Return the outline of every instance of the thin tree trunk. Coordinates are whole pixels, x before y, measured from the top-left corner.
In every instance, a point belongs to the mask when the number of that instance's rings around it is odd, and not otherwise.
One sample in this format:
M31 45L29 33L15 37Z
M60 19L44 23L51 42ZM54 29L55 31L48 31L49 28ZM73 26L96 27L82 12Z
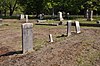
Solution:
M16 1L14 5L13 7L10 3L10 5L9 10L10 8L10 14L8 15L12 16L15 9L16 8L17 0Z
M0 9L0 16L2 16L2 11Z

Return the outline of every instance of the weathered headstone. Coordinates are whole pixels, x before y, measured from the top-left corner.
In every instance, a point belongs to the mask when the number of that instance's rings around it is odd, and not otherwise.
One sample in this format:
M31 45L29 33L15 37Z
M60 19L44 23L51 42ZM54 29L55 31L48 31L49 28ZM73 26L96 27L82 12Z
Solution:
M24 15L26 16L26 24L28 21L28 15Z
M75 21L76 29L76 33L80 33L81 31L80 30L80 26L79 21Z
M20 16L20 20L24 19L24 15L22 13Z
M49 37L49 41L52 42L53 42L52 34L50 34Z
M89 10L87 8L86 12L86 16L87 20L89 19L88 14L89 16Z
M59 19L60 21L64 20L62 14L62 12L58 12L59 14Z
M32 29L33 27L33 23L26 23L22 24L22 47L23 53L29 52L33 51L33 33Z
M69 13L67 13L67 18L69 21Z
M88 10L87 8L86 15L87 21L92 21L93 20L92 16L93 18L93 11L92 10Z
M44 19L43 18L43 14L40 14L39 17L40 20Z
M71 22L73 22L69 20L68 22L67 20L67 36L70 36L71 34Z

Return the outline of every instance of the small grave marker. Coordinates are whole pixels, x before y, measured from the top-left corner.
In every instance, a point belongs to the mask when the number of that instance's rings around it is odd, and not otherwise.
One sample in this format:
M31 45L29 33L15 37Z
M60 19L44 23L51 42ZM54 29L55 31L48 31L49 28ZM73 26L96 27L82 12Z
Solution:
M40 20L44 19L43 18L43 14L40 14L39 17Z
M80 26L79 21L75 21L76 29L76 33L80 33L81 31L80 30Z
M62 12L58 12L59 14L59 19L60 21L64 20L62 14Z
M53 42L52 34L50 34L49 37L49 41L52 42Z
M26 23L22 24L22 47L23 53L29 52L33 51L33 33L32 29L33 27L33 23Z
M28 21L28 15L24 15L26 16L26 24Z
M20 16L20 20L24 19L24 15L22 13Z
M67 24L67 36L70 36L71 34L71 22L73 21L68 21Z

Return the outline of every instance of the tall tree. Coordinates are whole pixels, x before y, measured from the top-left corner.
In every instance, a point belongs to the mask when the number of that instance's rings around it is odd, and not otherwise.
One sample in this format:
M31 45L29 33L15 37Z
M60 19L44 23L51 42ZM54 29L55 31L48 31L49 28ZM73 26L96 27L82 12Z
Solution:
M93 15L93 10L97 10L100 5L100 0L88 0L86 1L85 1L83 5L84 5L84 8L88 11L87 14L88 14L87 17L88 17L87 20L90 21L94 19L92 19Z
M11 17L15 9L17 4L17 0L6 0L6 5L9 9L10 13L9 14Z

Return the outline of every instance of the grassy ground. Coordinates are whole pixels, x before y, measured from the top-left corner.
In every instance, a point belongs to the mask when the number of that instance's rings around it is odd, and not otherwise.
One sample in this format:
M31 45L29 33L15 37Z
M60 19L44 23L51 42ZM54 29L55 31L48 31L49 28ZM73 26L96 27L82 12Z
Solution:
M0 26L0 54L2 53L1 51L4 46L5 48L4 50L6 51L3 53L15 52L15 53L14 55L12 54L13 55L1 56L0 59L0 66L4 66L6 65L13 66L17 65L22 66L24 65L29 66L67 66L99 66L100 64L100 31L100 27L89 26L81 26L81 29L82 33L78 34L75 33L75 28L76 27L72 26L72 35L68 37L61 35L66 35L66 25L53 26L41 25L35 25L36 23L36 21L29 21L34 24L33 29L34 42L33 43L34 47L33 48L35 51L32 53L27 54L23 55L20 55L16 53L16 52L22 50L21 30L21 24L23 24L22 22L18 20L12 21L13 20L7 21L6 20L2 23L5 25ZM84 19L78 18L80 19L75 19L72 21L77 20L81 22L79 23L95 24L95 20L91 22ZM52 43L49 42L49 34L52 34L54 42ZM53 20L49 20L45 22L48 23L57 23L60 21ZM67 21L68 20L63 21L66 23Z

